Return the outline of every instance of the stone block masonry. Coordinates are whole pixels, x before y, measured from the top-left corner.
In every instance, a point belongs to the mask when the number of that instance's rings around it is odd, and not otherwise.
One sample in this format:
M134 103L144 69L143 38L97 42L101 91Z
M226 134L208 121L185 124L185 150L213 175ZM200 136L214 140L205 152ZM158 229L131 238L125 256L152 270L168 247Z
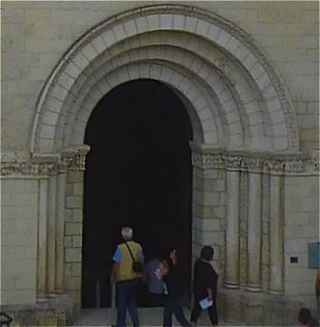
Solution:
M38 181L27 179L8 179L6 180L1 180L1 196L2 200L1 215L1 268L2 272L1 277L1 305L5 305L11 303L24 304L34 302L36 298L37 254L36 244L34 241L37 237L37 231Z
M82 204L83 182L83 171L72 170L67 173L67 183L66 188L67 192L66 197L66 209L68 213L68 222L65 222L65 253L64 278L66 291L72 295L76 303L80 303L81 274L82 234Z
M212 244L216 250L216 264L221 270L221 279L238 290L220 288L225 294L223 308L224 316L253 323L289 324L287 317L297 310L290 300L315 308L312 286L313 272L308 269L306 251L308 242L316 240L319 223L318 187L319 169L319 160L313 165L312 154L319 147L317 118L319 109L318 79L319 51L318 2L269 3L247 2L199 2L191 8L189 3L171 5L153 1L158 7L135 9L147 5L143 2L119 2L107 5L100 3L43 3L38 5L6 1L2 7L3 29L3 130L1 150L4 156L2 168L1 247L6 269L1 271L1 303L21 305L28 303L37 306L36 299L47 293L54 294L66 290L79 307L80 301L82 223L83 167L66 164L72 159L64 151L82 143L87 121L96 103L116 85L140 78L151 78L170 85L184 101L192 123L194 142L201 147L201 158L194 160L193 219L193 255L197 256L203 243ZM39 155L50 163L46 172L32 160ZM290 256L298 257L297 265L290 262ZM261 248L261 253L253 252L253 248ZM33 324L45 324L42 318ZM254 287L247 290L249 280ZM60 167L51 171L51 165ZM302 160L300 151L307 156ZM49 279L46 271L52 272Z

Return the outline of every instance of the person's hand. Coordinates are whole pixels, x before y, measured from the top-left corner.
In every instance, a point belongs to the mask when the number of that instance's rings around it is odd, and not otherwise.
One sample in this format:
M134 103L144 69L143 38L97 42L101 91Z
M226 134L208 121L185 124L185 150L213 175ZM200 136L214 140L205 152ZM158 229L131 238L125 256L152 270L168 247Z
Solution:
M159 268L159 274L161 278L166 275L168 274L168 270L167 266L163 263L161 261Z
M172 261L173 264L176 264L177 259L176 254L176 249L175 249L171 251L169 256Z

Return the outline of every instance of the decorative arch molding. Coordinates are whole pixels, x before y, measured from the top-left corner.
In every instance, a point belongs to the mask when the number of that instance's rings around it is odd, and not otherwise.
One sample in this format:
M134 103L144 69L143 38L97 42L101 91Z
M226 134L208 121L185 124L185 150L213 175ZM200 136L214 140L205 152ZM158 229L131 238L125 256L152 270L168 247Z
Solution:
M85 97L77 111L73 112L66 125L71 127L65 129L66 133L62 139L67 142L64 146L73 146L81 143L84 138L84 134L87 122L93 110L102 97L116 87L126 82L141 79L151 79L163 82L179 92L188 102L192 104L192 108L187 108L191 122L193 127L195 140L200 144L204 142L218 146L221 141L222 136L219 132L210 110L210 103L211 97L200 83L192 79L192 76L185 75L184 72L175 67L165 66L159 62L147 61L135 62L122 65L97 81L90 90L85 93ZM72 128L71 122L75 122L75 129ZM179 83L182 79L185 83Z
M78 78L84 78L82 74L92 61L115 44L135 36L162 30L183 32L192 34L210 42L225 52L241 65L245 71L249 74L262 95L264 104L270 116L271 125L274 129L273 137L273 151L297 152L299 148L295 113L288 93L280 78L263 53L248 34L232 23L219 16L194 7L179 5L154 5L132 10L113 17L101 23L91 30L76 43L59 62L47 81L38 100L31 138L31 153L49 153L53 151L52 147L46 145L48 140L55 135L57 126L46 126L39 118L47 111L53 111L59 116L66 114L61 110L66 97L72 87L71 83L64 85L64 90L58 98L53 93L55 86L62 78L63 73L69 74L75 82ZM46 128L49 138L41 137L39 131ZM57 103L49 108L48 103L51 98Z
M249 136L260 145L270 143L262 138L268 138L268 133L263 133L264 129L269 130L266 125L266 116L267 112L263 112L259 105L259 95L253 90L249 90L249 86L242 86L240 82L234 87L232 81L222 77L221 72L202 58L180 47L165 45L158 45L154 39L152 45L146 47L127 49L121 53L117 53L113 58L104 53L103 60L97 65L95 61L92 66L86 74L86 79L82 80L82 84L78 83L72 89L68 98L65 102L64 106L68 108L68 114L81 107L81 100L91 95L92 89L100 89L97 83L93 88L94 83L105 75L105 80L110 72L115 70L124 65L131 63L143 61L162 61L163 66L180 66L185 70L187 75L194 74L193 79L201 79L201 83L206 85L207 93L214 93L211 101L215 108L211 108L211 113L218 122L216 128L221 129L229 128L233 133L232 137L233 141L232 146L238 148L239 146L239 138L245 137L245 141L250 144ZM225 131L222 138L226 139L230 137ZM72 118L68 126L74 126ZM211 124L206 119L203 124ZM238 76L232 76L233 80L236 80ZM73 94L78 94L75 101ZM223 144L219 144L225 147L229 143ZM128 80L132 78L127 74ZM65 125L60 121L59 125ZM68 132L71 128L65 128ZM66 115L62 117L67 120ZM255 125L249 127L250 123ZM55 86L61 89L60 85ZM211 121L213 127L215 123ZM140 43L144 40L139 39ZM217 97L218 101L214 101ZM243 100L247 100L246 104ZM243 135L241 137L240 130ZM233 147L228 146L229 149Z

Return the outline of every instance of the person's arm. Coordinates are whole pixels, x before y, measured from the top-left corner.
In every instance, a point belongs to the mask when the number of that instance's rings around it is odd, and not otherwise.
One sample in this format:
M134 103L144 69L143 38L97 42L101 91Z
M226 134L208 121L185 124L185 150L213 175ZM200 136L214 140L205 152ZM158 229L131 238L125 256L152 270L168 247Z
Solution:
M210 300L214 299L213 298L213 292L211 288L207 288L208 298Z
M206 288L209 300L210 299L215 300L216 296L217 288L217 277L218 277L214 270L210 268L209 270L206 266L205 275L206 275L204 279L205 280L207 281L206 286Z
M144 255L142 247L140 246L139 250L138 251L137 258L139 262L144 263Z
M175 266L177 263L176 251L174 248L174 251L173 249L169 255L170 258L173 266Z
M217 294L217 286L218 280L218 276L214 271L213 275L212 286L212 299L215 299Z
M202 277L205 282L206 286L207 296L208 294L208 299L211 300L213 299L213 275L211 270L207 267L203 267L203 277Z
M116 281L118 274L119 269L119 265L121 261L122 257L121 252L119 247L118 246L113 256L113 262L111 276L111 281L114 282Z
M113 262L111 276L111 282L113 282L113 284L116 280L118 275L119 267L119 263Z

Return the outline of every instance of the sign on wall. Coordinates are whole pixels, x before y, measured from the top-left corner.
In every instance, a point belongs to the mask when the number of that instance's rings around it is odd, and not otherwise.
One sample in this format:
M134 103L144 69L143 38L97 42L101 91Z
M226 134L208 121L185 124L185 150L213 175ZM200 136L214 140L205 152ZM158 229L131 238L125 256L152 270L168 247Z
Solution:
M308 244L308 264L309 268L313 269L317 269L320 268L320 242L313 242Z

